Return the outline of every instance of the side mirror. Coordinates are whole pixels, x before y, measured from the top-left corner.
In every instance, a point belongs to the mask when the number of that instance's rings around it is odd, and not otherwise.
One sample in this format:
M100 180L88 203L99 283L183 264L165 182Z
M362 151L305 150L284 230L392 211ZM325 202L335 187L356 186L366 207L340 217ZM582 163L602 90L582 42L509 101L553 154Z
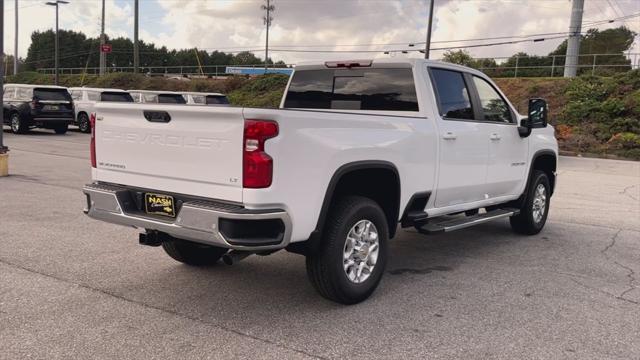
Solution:
M527 126L529 129L538 128L543 128L547 127L548 121L548 107L547 102L543 99L538 98L534 98L529 100L528 111L528 117Z

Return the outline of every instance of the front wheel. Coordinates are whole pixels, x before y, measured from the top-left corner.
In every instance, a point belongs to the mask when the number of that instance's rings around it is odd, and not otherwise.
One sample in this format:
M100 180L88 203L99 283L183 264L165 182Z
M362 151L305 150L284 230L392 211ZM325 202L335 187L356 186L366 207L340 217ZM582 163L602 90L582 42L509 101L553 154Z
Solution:
M22 134L26 133L29 129L27 124L25 120L21 117L19 113L15 112L10 115L10 121L11 131L15 134Z
M324 237L318 251L307 256L306 261L307 274L315 289L325 298L343 304L354 304L365 300L374 292L380 281L385 269L387 258L388 225L384 212L377 203L368 198L357 196L349 196L340 200L331 208L331 212L324 230Z
M528 235L533 235L539 233L545 225L549 209L550 201L550 183L547 175L542 171L536 170L533 175L533 178L527 191L526 198L523 205L520 209L519 215L511 217L510 222L512 228L515 232Z
M81 113L78 117L78 126L79 130L83 133L90 133L91 131L90 120L87 114L85 113Z
M162 247L169 256L175 260L192 266L203 266L215 264L228 250L228 249L207 245L197 243L185 240L170 237L162 242Z

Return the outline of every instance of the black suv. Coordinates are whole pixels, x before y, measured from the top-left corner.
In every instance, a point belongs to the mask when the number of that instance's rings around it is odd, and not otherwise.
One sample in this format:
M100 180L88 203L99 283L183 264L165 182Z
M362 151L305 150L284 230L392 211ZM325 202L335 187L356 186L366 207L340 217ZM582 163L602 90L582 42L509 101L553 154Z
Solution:
M72 98L66 88L55 86L32 85L16 84L6 84L4 87L4 109L3 123L9 125L13 133L19 134L27 132L30 128L37 127L41 128L52 129L58 134L63 134L67 132L68 127L74 120L74 108Z

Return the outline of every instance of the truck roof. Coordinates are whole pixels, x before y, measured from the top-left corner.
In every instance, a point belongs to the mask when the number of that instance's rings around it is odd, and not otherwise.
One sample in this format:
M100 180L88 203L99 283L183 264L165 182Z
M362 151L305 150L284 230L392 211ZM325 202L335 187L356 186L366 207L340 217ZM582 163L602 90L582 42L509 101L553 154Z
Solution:
M202 95L206 96L210 95L213 96L226 96L225 94L213 92L181 92L182 94L195 95Z
M477 70L464 66L441 61L415 58L382 58L378 59L357 59L343 60L321 61L311 61L298 63L295 67L296 70L312 70L327 69L327 63L371 63L371 67L375 68L394 67L414 67L424 64L448 68L455 70L464 71L479 74L484 74ZM360 68L366 68L369 66L357 67Z
M27 84L20 84L8 83L3 85L5 87L9 86L13 87L30 88L43 88L62 89L68 89L65 87L53 85L47 85Z
M70 90L83 90L94 91L98 91L121 92L126 92L126 91L122 89L110 88L101 88L81 87L71 87L67 89Z
M130 89L125 91L130 92L142 93L159 94L173 94L182 95L182 93L180 92L172 91L152 90L142 90Z

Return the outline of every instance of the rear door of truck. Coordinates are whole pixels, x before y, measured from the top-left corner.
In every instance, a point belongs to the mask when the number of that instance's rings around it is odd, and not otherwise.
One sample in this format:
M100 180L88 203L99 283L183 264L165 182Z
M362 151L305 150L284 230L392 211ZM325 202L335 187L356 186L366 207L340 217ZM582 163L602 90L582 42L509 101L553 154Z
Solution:
M95 137L96 167L94 171L94 180L163 192L191 195L234 202L242 202L242 146L244 126L242 108L222 107L189 107L177 105L114 103L102 103L96 105Z

